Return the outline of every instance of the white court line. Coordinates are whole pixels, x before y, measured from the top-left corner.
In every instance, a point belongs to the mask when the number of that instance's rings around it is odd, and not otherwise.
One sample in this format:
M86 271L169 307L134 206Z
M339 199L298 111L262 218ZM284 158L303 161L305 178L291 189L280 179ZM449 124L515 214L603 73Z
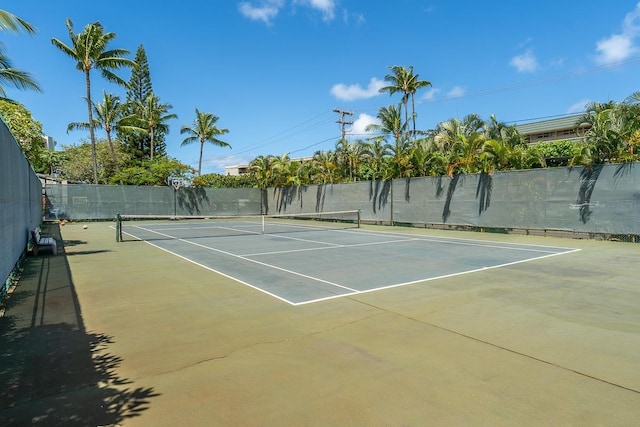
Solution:
M295 253L297 252L314 251L331 249L344 248L350 248L367 246L382 245L392 244L399 243L404 243L417 241L421 241L421 239L402 239L400 240L388 241L372 242L356 244L333 244L333 246L316 247L312 248L298 249L266 252L256 253L242 254L242 256L259 256L277 254ZM304 239L293 239L300 241L307 241ZM308 242L317 243L312 241Z
M296 304L278 295L244 281L213 268L189 258L170 250L157 245L149 241L143 241L146 243L161 250L171 254L177 257L213 272L230 279L238 282L244 285L275 298L279 300L287 303L291 305L295 305Z
M405 234L394 232L375 231L363 230L351 230L336 230L344 233L365 234L375 234L399 236L411 236L417 240L456 245L456 244L463 245L502 249L517 250L535 252L539 252L556 253L547 248L566 251L561 253L567 253L582 250L580 249L537 244L521 243L497 242L488 240L474 239L469 239L450 237L436 237L430 236L424 237L412 234ZM515 247L517 245L526 247Z
M162 231L189 230L217 229L227 230L236 232L242 235L260 235L263 233L247 229L208 225L210 226L199 226L191 227L177 227L161 228ZM147 232L159 234L165 237L168 237L174 239L180 239L179 237L166 234L160 231L138 225L134 225L132 224L127 227L133 227ZM125 233L137 238L138 237L126 232Z
M555 254L558 251L547 249L551 248L565 251L569 249L550 246L534 245L511 243L513 244L505 243L506 246L489 241L484 240L476 241L465 239L456 239L452 241L448 238L438 239L440 238L422 237L411 235L404 235L395 233L373 232L370 234L383 233L386 235L394 235L402 238L397 240L346 245L348 244L334 244L327 242L305 239L291 237L278 234L272 234L275 238L288 239L311 243L317 243L330 246L311 248L243 254L243 256L256 256L322 250L338 248L346 248L375 245L381 245L402 243L420 241L453 245L470 246L505 250ZM342 230L330 230L334 232L344 232L364 235L368 231ZM515 247L511 245L531 246L529 247Z
M308 304L348 296L367 293L410 285L418 283L430 281L457 276L504 267L527 262L565 254L580 251L580 249L575 249L565 252L553 253L523 260L510 262L488 267L483 267L465 271L438 276L415 280L407 282L373 288L365 290L356 291L350 294L338 295L300 302L291 304L295 306Z
M173 239L171 240L176 240L223 254L232 257L264 266L265 267L285 272L289 274L306 278L318 282L323 283L357 293L357 290L335 283L318 278L293 271L270 264L259 261L216 248L205 245L180 238L175 238L169 235L164 235ZM164 233L156 232L154 233L162 235ZM173 253L170 249L166 251ZM155 243L154 246L159 247ZM189 259L184 257L183 257L185 259Z
M145 240L150 245L197 265L238 282L294 306L302 305L382 290L411 285L413 284L478 272L546 258L580 251L581 249L522 243L507 243L500 245L493 241L442 237L424 237L399 233L362 230L329 230L335 232L342 232L358 234L378 234L387 236L391 235L404 238L396 241L367 243L350 245L341 245L337 247L346 247L421 241L449 244L455 244L512 250L518 250L534 252L547 252L547 254L532 258L459 272L440 276L423 278L407 282L361 290L354 289L338 284L255 260L246 257L251 255L239 255L168 235L152 230L148 230L142 227L134 226L141 229L213 251L271 268L343 289L350 292L326 297L303 301L297 303L208 266L204 265L184 256ZM335 248L330 246L320 248L273 252L278 253L296 252L306 250L319 250ZM273 234L269 235L288 239L306 241L305 239L294 238L286 236ZM533 248L512 247L512 245L528 246ZM564 252L552 252L549 248L557 249ZM326 242L308 241L314 243L331 244ZM484 242L490 245L480 244ZM133 237L137 237L125 232Z

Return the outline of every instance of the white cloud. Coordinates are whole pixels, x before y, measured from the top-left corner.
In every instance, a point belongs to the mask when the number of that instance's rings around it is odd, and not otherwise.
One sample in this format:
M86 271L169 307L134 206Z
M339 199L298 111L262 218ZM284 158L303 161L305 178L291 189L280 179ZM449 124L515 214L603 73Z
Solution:
M357 137L371 133L365 130L368 125L373 124L380 124L380 122L377 118L361 112L356 120L355 120L348 133L348 135L356 136Z
M379 90L386 85L384 81L374 77L371 79L367 88L362 88L359 84L347 85L341 83L333 86L330 91L332 95L341 100L348 101L352 101L362 99L367 99L376 96L380 94Z
M538 70L539 66L536 58L531 49L520 55L513 57L509 63L509 65L515 68L519 72L534 72Z
M449 98L456 98L461 97L465 95L465 89L459 86L455 86L447 93L446 97Z
M596 62L599 64L608 64L622 61L628 58L637 50L633 45L633 40L629 37L625 35L614 35L608 38L600 40L596 44L596 49L597 53Z
M421 97L421 101L422 100L430 101L435 99L438 92L440 92L440 90L435 88L431 88Z
M626 15L623 24L623 32L628 35L632 37L637 37L640 33L640 2L638 2L634 10Z
M592 101L588 99L583 99L573 104L568 108L567 113L568 114L581 113L585 111L585 109L586 105L590 103Z
M596 63L603 65L623 61L631 56L639 50L634 44L635 40L640 34L640 1L634 10L628 13L625 17L622 24L622 34L614 34L609 37L600 40L596 42Z
M336 0L294 0L294 4L298 4L304 6L306 6L319 11L322 13L323 19L325 21L329 21L333 20L335 16Z
M268 25L270 25L281 9L284 5L284 0L263 0L258 7L248 2L243 2L239 4L239 10L242 15L251 20L258 21L262 21Z
M286 5L286 0L253 0L249 1L241 1L238 6L240 13L245 17L254 21L261 21L268 25L272 24L274 19ZM337 4L337 0L291 0L289 4L293 9L297 6L308 8L320 12L322 16L323 21L328 22L334 20L336 14ZM359 24L364 19L362 15L357 15L356 19Z

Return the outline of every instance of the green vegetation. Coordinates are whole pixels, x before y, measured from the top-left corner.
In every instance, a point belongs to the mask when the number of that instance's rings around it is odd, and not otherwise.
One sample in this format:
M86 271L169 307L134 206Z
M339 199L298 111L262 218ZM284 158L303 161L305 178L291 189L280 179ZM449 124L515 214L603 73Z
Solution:
M206 174L198 176L193 179L193 185L199 187L224 188L254 188L258 187L258 183L254 174L247 174L235 176L216 174Z
M441 122L434 129L420 130L417 126L414 98L418 90L431 86L431 82L419 79L412 66L390 66L381 92L401 96L397 103L379 108L377 116L380 123L368 126L371 137L353 141L338 139L334 150L320 151L306 159L291 159L287 153L280 156L262 155L251 161L248 174L239 178L215 174L201 175L204 143L208 142L219 147L231 147L217 137L230 131L216 126L219 116L197 110L192 126L183 125L179 133L187 135L180 146L197 142L201 145L197 171L166 155L166 136L169 132L168 120L177 118L170 103L163 103L153 90L146 53L142 44L137 48L134 61L127 59L128 50L106 48L117 35L105 31L99 21L88 24L81 33L74 33L72 23L68 18L66 24L71 42L69 46L54 38L52 44L73 59L85 78L88 121L69 123L68 131L88 129L90 140L63 148L62 152L50 153L41 146L42 126L19 104L12 101L0 101L0 112L36 170L40 172L56 171L70 181L138 185L167 185L167 177L183 177L197 186L226 187L279 187L427 176L451 176L473 173L492 174L499 171L557 166L590 166L610 162L633 162L639 160L640 132L640 91L621 102L592 103L576 124L576 129L583 129L582 142L564 141L528 145L514 126L498 121L493 115L486 120L474 114ZM40 89L28 73L12 69L0 46L0 83L9 83L21 89ZM126 89L126 99L123 103L117 95L104 92L102 100L96 104L91 101L91 70L98 70L108 81ZM0 10L0 30L36 32L29 24L8 12ZM122 68L132 70L128 84L113 72ZM106 140L97 140L94 129L101 129L106 135Z

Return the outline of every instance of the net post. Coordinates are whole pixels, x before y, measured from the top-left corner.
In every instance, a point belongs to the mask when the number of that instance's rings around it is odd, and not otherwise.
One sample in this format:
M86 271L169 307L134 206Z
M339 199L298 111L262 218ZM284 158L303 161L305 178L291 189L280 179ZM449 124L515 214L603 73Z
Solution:
M359 208L357 211L357 223L356 227L359 228L361 228L361 211Z
M122 235L121 228L122 226L121 221L121 217L120 213L117 213L115 218L116 224L116 242L121 242L122 240Z
M262 234L265 234L265 216L267 216L263 214L262 216L261 214L261 228Z

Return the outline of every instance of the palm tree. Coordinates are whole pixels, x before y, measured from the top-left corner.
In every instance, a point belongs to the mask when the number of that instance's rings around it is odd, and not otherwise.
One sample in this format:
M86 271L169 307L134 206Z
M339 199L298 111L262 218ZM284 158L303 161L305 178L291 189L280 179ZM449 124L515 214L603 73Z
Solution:
M420 89L426 87L432 86L431 82L427 81L421 81L418 74L413 74L413 67L410 67L409 74L410 78L410 82L409 89L411 98L412 108L412 115L411 113L413 128L413 136L415 139L416 133L416 124L415 101L415 93Z
M208 142L221 147L231 147L228 143L218 139L218 136L228 133L228 129L220 129L214 124L218 121L219 116L208 113L201 112L196 108L196 117L193 123L193 127L183 126L180 131L181 134L189 134L189 136L182 141L181 146L184 146L193 142L198 141L200 142L200 150L198 172L199 177L201 174L201 168L204 143Z
M419 75L413 73L413 65L408 68L398 65L389 67L392 73L385 76L384 80L391 84L380 89L379 92L387 92L392 95L398 92L402 92L402 97L401 102L404 106L405 112L405 123L409 123L408 102L411 97L412 109L411 117L413 124L413 135L415 136L416 132L415 111L415 93L420 89L431 85L430 81L423 81L419 80Z
M164 104L160 103L160 99L152 91L143 102L141 102L137 105L136 112L137 117L140 122L140 127L145 129L150 136L150 160L154 160L154 149L155 133L160 130L168 134L168 126L165 122L172 119L176 119L178 115L167 112L174 107L170 104L166 103Z
M481 168L479 164L479 155L486 139L483 131L485 124L477 114L469 114L461 120L453 119L439 124L437 132L434 138L434 142L439 149L449 157L449 166L446 174L451 176L461 173L472 173Z
M295 181L295 177L291 177L291 172L295 170L295 165L291 165L298 162L292 162L289 153L285 153L281 156L274 156L271 163L272 169L272 185L276 188L282 187L286 187L290 182Z
M0 83L9 83L19 89L31 89L39 92L42 90L29 73L13 68L10 60L2 51L2 45L0 45ZM6 31L19 32L23 30L31 35L35 35L35 28L22 19L4 10L0 10L0 31ZM1 97L6 99L6 92L0 84L0 93Z
M337 170L336 157L335 153L330 150L328 151L318 151L314 153L312 161L314 166L315 178L316 183L321 184L334 184Z
M102 103L95 104L93 109L95 114L94 126L103 129L107 135L107 140L112 158L113 164L116 169L118 168L118 162L113 143L112 132L117 131L128 130L143 131L145 130L133 124L134 116L124 116L126 110L124 104L120 103L120 99L117 95L109 94L105 91L103 95ZM67 132L74 130L88 130L90 125L86 122L73 122L68 125Z
M370 124L365 127L365 131L379 131L385 136L392 135L397 141L406 130L408 122L402 120L401 113L401 107L392 105L388 107L381 107L378 112L377 117L380 121L380 124L374 123Z
M409 119L408 112L408 103L411 92L411 77L409 72L405 67L396 65L388 68L393 72L386 75L384 80L390 83L390 85L380 88L378 91L382 93L387 92L392 95L398 92L402 93L401 102L405 110L405 123L408 123Z
M3 10L0 10L0 30L2 31L9 30L14 32L18 32L22 30L26 31L28 34L33 35L35 34L35 28L31 24L7 11Z
M261 189L265 189L271 185L272 185L274 177L274 173L273 169L274 165L274 156L270 155L264 156L265 155L260 155L250 162L249 167L251 171L255 176Z
M489 121L484 124L486 138L500 141L506 144L510 147L525 145L524 139L519 133L515 125L508 125L503 122L498 121L493 113L489 119Z
M106 80L125 86L125 81L115 74L112 70L135 66L135 62L123 57L130 52L123 49L107 49L108 44L116 37L115 33L109 32L105 33L102 25L98 22L89 23L81 33L75 34L72 21L68 18L65 23L71 40L71 47L56 38L51 39L51 43L76 62L76 69L82 72L85 78L89 130L92 147L93 170L94 184L98 183L96 144L94 128L95 123L93 117L93 105L91 99L91 81L90 76L93 69L99 70Z
M406 135L396 139L394 144L389 144L388 149L390 153L390 171L392 175L391 178L404 177L410 177L413 172L413 165L411 161L412 155L412 150L413 146Z
M364 178L372 180L386 179L388 174L388 164L387 160L390 153L388 144L385 144L383 138L378 137L373 139L373 140L364 144Z
M352 143L345 139L341 139L336 145L335 153L337 162L341 168L341 172L345 178L348 176L349 181L355 181L357 178L357 173L361 162L363 158L363 145L362 141L356 141Z
M410 159L410 149L411 145L406 133L407 126L408 122L402 120L401 107L392 105L388 107L381 107L376 117L380 120L380 124L370 124L364 129L367 131L376 130L381 132L384 140L390 135L394 138L393 144L387 141L386 150L390 157L387 170L391 177L407 176L410 172L412 165Z

